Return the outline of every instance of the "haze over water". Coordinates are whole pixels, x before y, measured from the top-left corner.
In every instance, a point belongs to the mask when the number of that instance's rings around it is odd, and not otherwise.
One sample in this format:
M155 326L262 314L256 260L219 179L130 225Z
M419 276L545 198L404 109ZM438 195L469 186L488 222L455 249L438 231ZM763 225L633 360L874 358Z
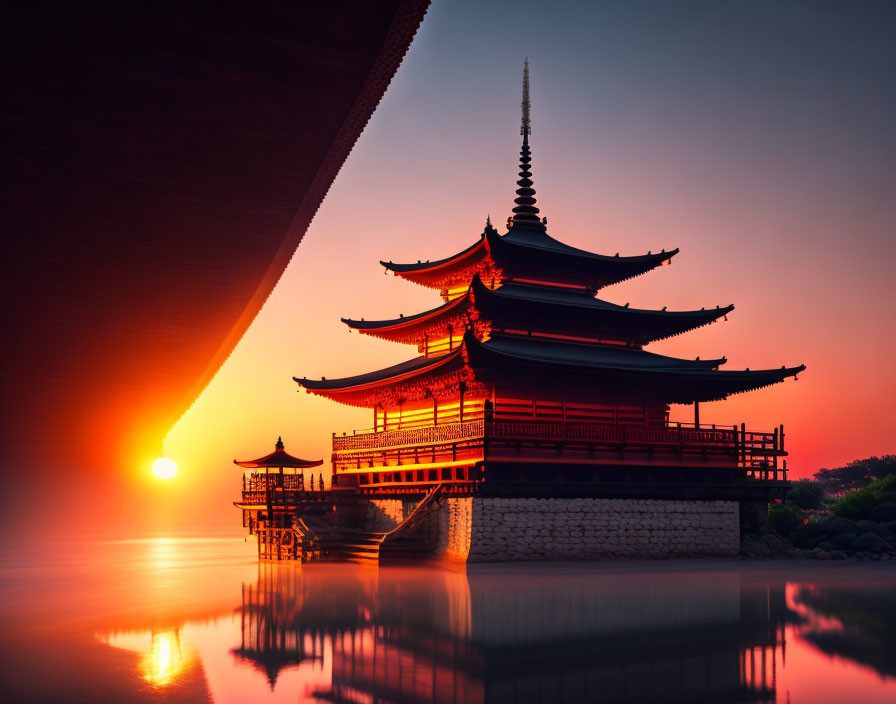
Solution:
M577 701L887 702L896 700L896 598L892 570L879 564L813 564L798 562L693 561L511 564L447 568L257 564L254 545L239 538L184 537L130 541L46 544L44 554L8 546L0 578L3 683L9 701L397 702Z

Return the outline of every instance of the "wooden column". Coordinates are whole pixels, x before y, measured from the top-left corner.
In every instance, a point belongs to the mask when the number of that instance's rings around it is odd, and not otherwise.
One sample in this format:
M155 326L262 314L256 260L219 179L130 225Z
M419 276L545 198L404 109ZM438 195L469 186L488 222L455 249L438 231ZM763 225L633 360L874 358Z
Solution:
M695 428L699 428L700 422L700 417L699 413L700 409L699 402L695 400L694 405L694 420Z
M272 525L273 514L269 478L269 467L265 466L265 498L268 515L268 527Z

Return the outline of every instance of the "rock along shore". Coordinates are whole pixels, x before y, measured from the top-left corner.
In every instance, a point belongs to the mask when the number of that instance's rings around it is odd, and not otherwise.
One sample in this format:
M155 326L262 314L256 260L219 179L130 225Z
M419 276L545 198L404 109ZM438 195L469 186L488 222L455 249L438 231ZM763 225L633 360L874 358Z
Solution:
M763 535L748 534L743 536L741 541L740 556L747 558L846 560L876 560L881 561L896 560L896 504L885 504L874 511L871 517L878 520L856 520L840 517L834 517L800 527L788 538L771 531Z

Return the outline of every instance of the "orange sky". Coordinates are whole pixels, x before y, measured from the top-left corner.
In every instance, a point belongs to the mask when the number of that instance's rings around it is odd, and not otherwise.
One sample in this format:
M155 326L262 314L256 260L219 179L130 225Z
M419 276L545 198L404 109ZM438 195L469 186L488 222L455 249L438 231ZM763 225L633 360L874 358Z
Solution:
M871 93L876 56L855 36L848 46L822 40L795 24L774 30L760 21L739 24L720 15L695 25L616 10L618 16L595 10L579 25L562 13L539 17L541 45L531 48L534 187L551 235L571 245L607 254L632 254L681 247L671 265L600 292L609 301L650 308L690 308L735 303L729 320L650 346L655 353L728 358L728 369L808 365L799 379L702 407L701 420L768 430L783 422L794 476L809 476L820 467L896 450L892 404L896 389L889 353L896 342L896 306L890 290L895 247L893 137L884 129L894 103L892 93ZM240 480L230 461L268 453L279 434L293 455L329 460L330 433L370 427L370 413L297 392L292 376L336 377L368 371L414 357L416 349L349 333L339 316L389 318L437 306L439 294L384 274L378 260L412 261L445 257L474 242L488 214L500 224L510 212L516 175L521 54L516 35L536 30L467 8L435 5L375 116L341 172L288 269L256 321L205 392L168 434L164 450L181 466L177 480L165 483L146 477L148 497L160 499L159 522L169 524L190 505L196 524L238 527L237 510L230 507ZM607 41L575 42L570 37L589 28ZM673 418L690 419L691 408L673 407ZM757 59L750 51L763 40L766 53ZM485 43L483 25L493 32Z

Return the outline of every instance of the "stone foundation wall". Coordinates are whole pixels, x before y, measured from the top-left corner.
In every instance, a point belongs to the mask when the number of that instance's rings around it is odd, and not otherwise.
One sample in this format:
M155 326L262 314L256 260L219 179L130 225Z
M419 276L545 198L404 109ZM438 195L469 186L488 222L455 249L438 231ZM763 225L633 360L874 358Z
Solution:
M740 547L738 503L733 501L691 501L600 499L467 498L440 500L433 508L426 530L436 532L437 556L458 561L483 562L530 560L570 560L627 557L649 557L660 558L682 556L736 555Z
M437 556L454 561L464 561L468 559L473 532L472 527L472 520L474 501L480 501L472 498L455 498L438 501L438 529Z

